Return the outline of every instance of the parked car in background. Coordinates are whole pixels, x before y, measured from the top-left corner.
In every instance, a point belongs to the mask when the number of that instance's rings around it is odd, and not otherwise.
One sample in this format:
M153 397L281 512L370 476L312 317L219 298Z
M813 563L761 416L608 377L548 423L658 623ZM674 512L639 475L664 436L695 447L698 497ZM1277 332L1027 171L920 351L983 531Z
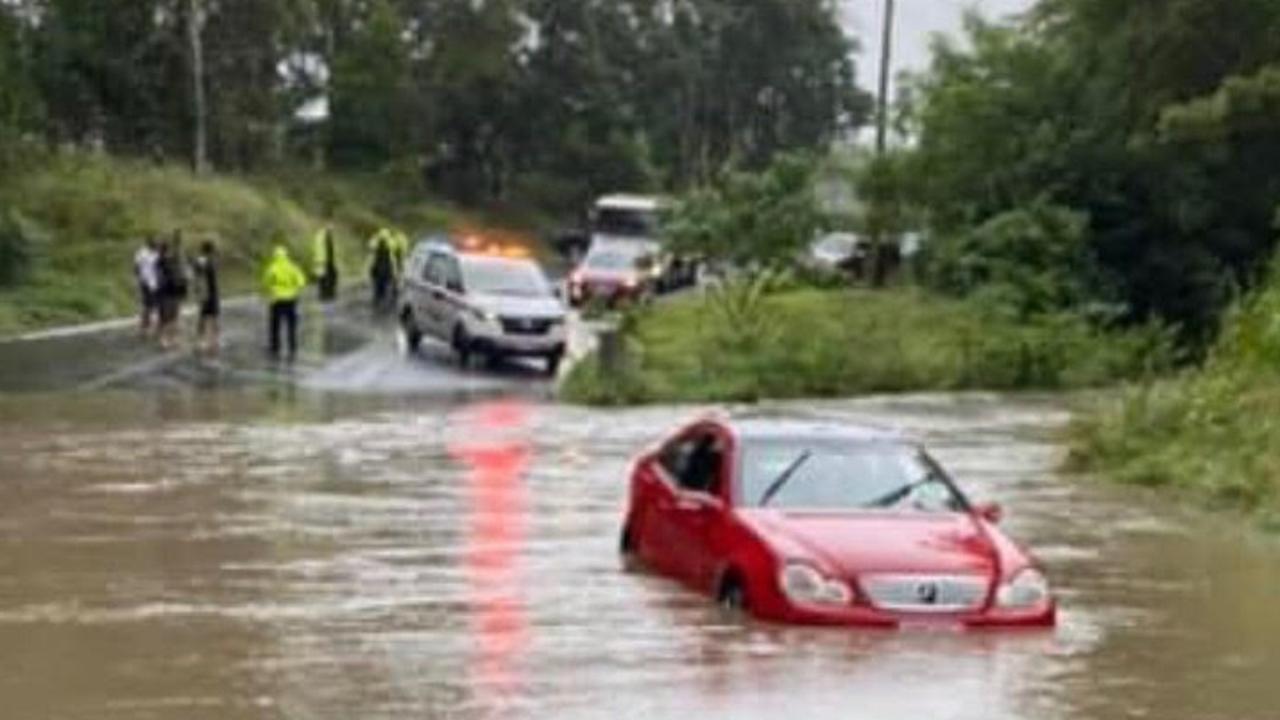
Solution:
M832 274L847 274L860 277L868 256L868 243L862 238L852 233L836 232L823 235L813 242L800 262L807 268L816 272Z
M656 293L664 293L692 285L698 280L698 262L693 258L683 257L669 251L663 244L663 225L670 203L661 197L629 194L606 195L595 201L588 213L589 225L587 255L632 244L644 256L649 275L647 283L649 290ZM572 243L565 241L563 245L571 247ZM579 259L570 254L571 259Z
M567 283L568 302L575 307L598 301L612 307L629 302L645 301L657 291L657 282L660 272L656 268L658 247L656 243L638 241L616 242L597 242L569 275Z
M604 241L632 240L656 242L661 240L663 216L667 210L667 203L662 198L641 195L617 194L601 197L595 202L589 212L591 242Z

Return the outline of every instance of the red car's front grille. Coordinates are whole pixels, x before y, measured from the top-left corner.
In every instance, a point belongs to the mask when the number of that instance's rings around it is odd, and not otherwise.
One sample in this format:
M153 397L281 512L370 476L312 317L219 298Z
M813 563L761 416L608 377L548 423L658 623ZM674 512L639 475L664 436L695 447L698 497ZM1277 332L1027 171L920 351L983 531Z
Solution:
M878 574L872 574L859 577L859 585L867 599L878 609L895 612L922 613L940 613L973 611L981 608L989 593L990 581L987 577L976 575Z

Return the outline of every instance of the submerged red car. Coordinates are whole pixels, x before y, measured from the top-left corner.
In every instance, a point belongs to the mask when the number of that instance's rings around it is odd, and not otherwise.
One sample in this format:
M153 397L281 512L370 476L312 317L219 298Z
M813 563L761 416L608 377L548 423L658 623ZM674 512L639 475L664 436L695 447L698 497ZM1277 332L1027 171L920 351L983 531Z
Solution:
M763 418L709 418L689 425L635 462L621 540L622 553L721 602L767 620L804 624L896 627L905 623L944 623L964 626L1046 627L1055 624L1056 606L1045 577L1030 555L1000 531L997 505L974 506L939 465L921 447L895 435L866 428Z

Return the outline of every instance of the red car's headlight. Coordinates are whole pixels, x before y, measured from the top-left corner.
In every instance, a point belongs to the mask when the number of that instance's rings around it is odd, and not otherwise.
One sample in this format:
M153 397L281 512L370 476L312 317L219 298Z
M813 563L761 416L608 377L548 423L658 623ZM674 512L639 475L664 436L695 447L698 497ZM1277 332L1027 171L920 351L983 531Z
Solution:
M827 577L815 568L805 563L793 562L784 566L779 577L780 586L785 596L794 603L805 605L849 605L852 600L852 591L845 582Z
M1027 610L1038 607L1049 600L1050 596L1049 584L1043 573L1034 568L1027 568L1017 573L1009 582L1003 584L998 588L996 596L996 606L1002 609L1013 610Z

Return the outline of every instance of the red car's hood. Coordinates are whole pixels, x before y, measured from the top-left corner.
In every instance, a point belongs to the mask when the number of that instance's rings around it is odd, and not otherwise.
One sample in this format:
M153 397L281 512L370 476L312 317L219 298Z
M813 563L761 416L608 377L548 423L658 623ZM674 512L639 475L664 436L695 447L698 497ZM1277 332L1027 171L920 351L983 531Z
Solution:
M782 559L809 559L828 571L850 576L866 573L992 574L996 566L997 549L975 520L963 514L832 513L771 510L745 510L739 515Z

